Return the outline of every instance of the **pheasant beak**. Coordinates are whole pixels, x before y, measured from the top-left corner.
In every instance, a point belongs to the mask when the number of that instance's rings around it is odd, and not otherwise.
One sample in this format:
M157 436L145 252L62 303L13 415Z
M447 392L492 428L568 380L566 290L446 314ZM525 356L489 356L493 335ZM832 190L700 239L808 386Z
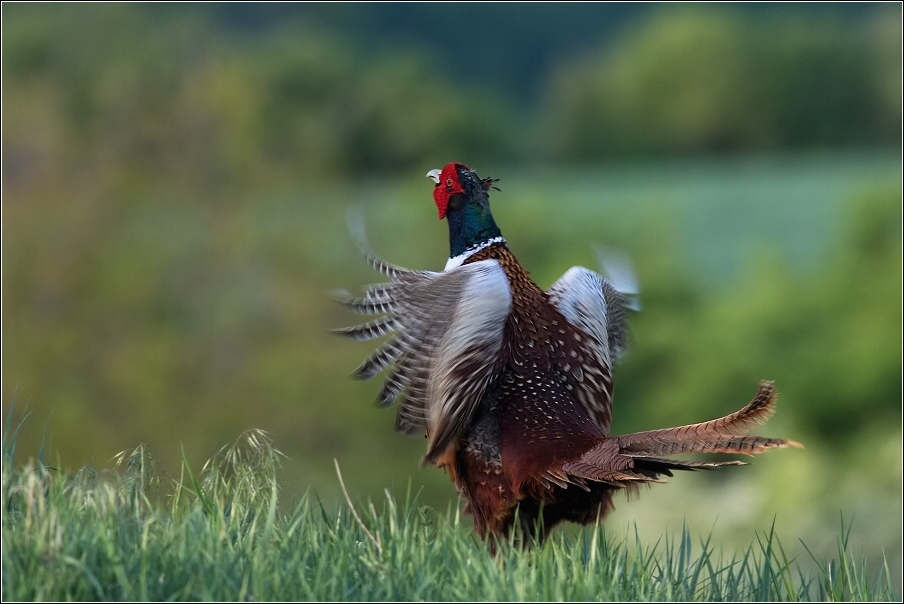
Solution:
M430 178L437 184L439 184L440 177L441 173L441 169L434 169L427 172L426 177Z

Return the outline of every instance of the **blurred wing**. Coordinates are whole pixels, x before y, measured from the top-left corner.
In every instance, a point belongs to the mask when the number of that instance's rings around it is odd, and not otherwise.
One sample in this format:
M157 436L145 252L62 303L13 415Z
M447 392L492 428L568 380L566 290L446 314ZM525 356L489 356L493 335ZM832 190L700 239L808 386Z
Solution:
M507 277L497 260L489 260L472 263L441 273L409 270L387 264L369 254L371 264L390 278L390 283L371 285L361 299L342 294L338 298L352 310L362 314L383 314L387 316L365 324L335 331L357 340L367 340L391 333L393 337L377 349L356 371L357 378L369 379L393 364L378 396L381 405L389 405L399 399L396 429L409 433L426 428L429 440L425 461L434 462L465 428L489 386L504 366L502 355L504 326L511 307L511 296Z
M633 265L627 253L620 249L596 246L595 250L598 262L605 280L623 297L625 306L635 311L641 310L639 299L639 287Z
M609 431L613 390L612 377L612 365L623 353L627 347L628 335L626 311L630 306L630 298L598 273L582 267L572 267L546 291L550 302L572 326L589 336L584 342L580 357L584 359L579 374L572 378L575 395L606 435Z
M640 311L639 288L637 277L630 258L624 251L612 248L597 247L596 251L599 264L602 268L604 279L603 295L606 301L608 314L607 318L610 352L613 362L617 362L627 349L629 342L629 332L627 320L627 311Z

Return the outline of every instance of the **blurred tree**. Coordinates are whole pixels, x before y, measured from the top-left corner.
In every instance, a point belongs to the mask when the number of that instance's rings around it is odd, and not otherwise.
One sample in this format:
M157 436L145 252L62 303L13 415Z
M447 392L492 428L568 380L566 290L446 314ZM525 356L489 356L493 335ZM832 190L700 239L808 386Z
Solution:
M207 12L152 13L137 7L33 5L4 10L5 21L17 24L3 40L3 81L12 92L4 97L4 122L22 124L4 132L3 144L12 168L26 161L55 162L49 169L57 177L89 169L120 193L178 184L195 194L216 192L219 197L306 180L325 180L339 174L386 173L423 166L425 159L464 156L479 159L505 155L510 119L496 93L459 84L430 66L422 56L404 49L376 57L367 55L340 33L316 30L303 20L281 25L271 31L242 35L217 30ZM39 106L50 113L38 127L48 131L46 150L33 136L30 117Z
M886 21L892 14L854 27L832 18L753 16L733 9L682 8L662 11L622 32L621 40L579 60L567 61L551 74L539 122L546 126L535 145L540 154L550 158L583 160L614 155L738 151L743 149L796 148L833 145L895 144L901 136L900 61L901 29ZM873 32L877 29L885 34L877 39Z
M620 371L620 388L615 415L620 432L677 422L690 418L717 416L732 402L748 399L759 379L775 379L780 393L780 421L791 419L799 430L831 445L840 455L867 430L880 433L901 427L901 312L902 273L901 188L869 188L854 199L831 260L823 272L805 279L796 278L782 258L762 256L743 285L709 299L691 285L693 280L670 265L647 264L657 271L644 275L652 302L633 321L639 343Z

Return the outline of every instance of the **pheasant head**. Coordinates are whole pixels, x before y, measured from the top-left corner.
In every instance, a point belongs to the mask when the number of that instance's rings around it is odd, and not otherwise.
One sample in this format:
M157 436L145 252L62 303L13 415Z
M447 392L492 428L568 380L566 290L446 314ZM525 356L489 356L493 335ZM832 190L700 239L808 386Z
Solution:
M436 183L433 194L440 218L448 219L450 240L450 261L459 260L454 264L459 264L473 253L491 244L504 242L501 233L492 216L489 205L489 191L495 181L489 178L482 179L472 170L462 163L453 162L440 169L431 170L426 175Z

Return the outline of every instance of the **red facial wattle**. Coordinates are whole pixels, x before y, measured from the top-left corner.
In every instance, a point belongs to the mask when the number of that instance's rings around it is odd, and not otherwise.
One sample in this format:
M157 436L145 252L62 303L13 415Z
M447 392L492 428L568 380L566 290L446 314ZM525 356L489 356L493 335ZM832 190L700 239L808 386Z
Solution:
M457 170L458 167L467 168L464 164L454 162L445 166L437 175L435 170L428 173L428 177L436 179L436 185L433 192L434 200L437 207L440 220L444 219L448 210L449 200L453 195L466 192L460 182Z

